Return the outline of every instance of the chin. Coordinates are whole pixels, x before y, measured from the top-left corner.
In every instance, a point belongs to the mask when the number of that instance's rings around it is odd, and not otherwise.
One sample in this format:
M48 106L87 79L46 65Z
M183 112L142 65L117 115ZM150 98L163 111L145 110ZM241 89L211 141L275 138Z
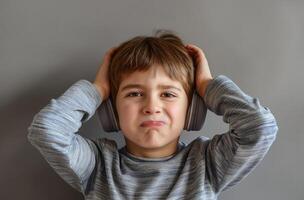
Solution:
M166 144L162 142L164 141L146 141L145 145L142 146L145 146L147 148L159 148L165 145Z
M160 138L144 138L140 141L142 142L137 142L135 143L136 145L142 147L140 148L149 149L157 149L162 147L166 145L166 143Z

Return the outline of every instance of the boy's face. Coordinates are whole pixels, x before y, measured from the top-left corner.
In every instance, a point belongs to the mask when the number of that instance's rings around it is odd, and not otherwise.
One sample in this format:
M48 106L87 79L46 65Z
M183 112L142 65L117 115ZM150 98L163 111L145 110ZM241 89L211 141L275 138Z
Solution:
M128 152L136 156L153 158L154 157L161 157L168 156L174 153L176 150L179 138L184 126L188 101L186 93L180 82L170 79L165 73L161 67L155 65L145 72L140 72L138 71L124 77L121 83L117 94L116 103L120 127L125 138L127 148ZM144 125L143 123L150 120L162 121L163 125ZM169 85L177 88L162 88L161 85ZM123 88L132 84L136 84L139 86Z

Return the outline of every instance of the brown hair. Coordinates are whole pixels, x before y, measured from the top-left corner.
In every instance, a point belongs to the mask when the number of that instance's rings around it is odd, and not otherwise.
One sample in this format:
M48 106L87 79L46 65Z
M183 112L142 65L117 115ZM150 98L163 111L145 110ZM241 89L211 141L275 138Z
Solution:
M162 66L169 77L174 80L180 81L187 95L189 104L191 101L192 95L194 91L194 69L192 59L188 53L183 42L176 34L171 31L162 29L156 31L154 36L137 36L120 44L113 53L109 67L109 77L111 96L112 100L115 104L118 91L121 82L124 75L128 75L136 71L147 71L152 65L156 64Z

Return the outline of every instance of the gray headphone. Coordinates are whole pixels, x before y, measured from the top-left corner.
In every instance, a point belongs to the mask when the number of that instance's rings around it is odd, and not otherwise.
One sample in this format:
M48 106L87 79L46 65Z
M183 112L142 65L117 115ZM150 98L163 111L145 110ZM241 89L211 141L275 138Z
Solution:
M191 131L197 131L201 129L205 121L207 110L207 108L202 97L198 94L196 90L194 90L192 98L191 103L188 108L186 116L185 127L184 125L184 130ZM101 123L103 129L107 132L116 132L120 131L117 114L114 110L114 107L113 107L111 95L110 94L109 98L102 102L100 106L97 109L97 114Z

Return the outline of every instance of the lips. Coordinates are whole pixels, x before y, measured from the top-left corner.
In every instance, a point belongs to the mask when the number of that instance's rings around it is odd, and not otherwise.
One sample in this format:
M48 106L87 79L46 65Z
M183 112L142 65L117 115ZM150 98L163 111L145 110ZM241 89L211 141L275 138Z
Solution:
M154 127L157 126L155 127L161 126L165 124L165 122L161 121L154 121L150 120L148 121L144 121L141 125L141 126L146 127Z

